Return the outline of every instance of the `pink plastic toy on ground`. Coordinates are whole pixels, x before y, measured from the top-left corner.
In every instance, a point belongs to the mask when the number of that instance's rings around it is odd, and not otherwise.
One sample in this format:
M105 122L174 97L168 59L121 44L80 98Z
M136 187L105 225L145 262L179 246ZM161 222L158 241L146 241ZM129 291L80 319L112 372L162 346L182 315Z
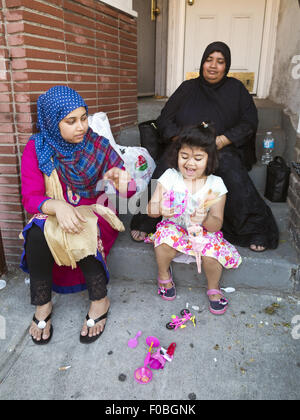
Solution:
M176 346L176 343L171 343L167 350L162 347L159 348L156 353L155 353L151 356L149 365L151 369L156 369L154 370L163 369L167 361L171 363L173 359Z
M151 356L152 347L157 347L161 346L159 341L156 337L152 336L148 336L146 339L146 343L150 346L146 357L144 360L144 365L141 367L135 370L134 375L134 379L140 384L146 384L150 382L151 382L153 376L152 372L148 366L149 362L150 362Z
M180 313L182 317L183 318L179 318L178 316L173 315L172 317L172 321L166 324L166 328L172 330L176 330L179 328L185 328L186 326L187 325L183 325L188 321L191 321L193 324L195 328L196 324L196 321L195 316L193 316L191 312L187 309L183 309Z

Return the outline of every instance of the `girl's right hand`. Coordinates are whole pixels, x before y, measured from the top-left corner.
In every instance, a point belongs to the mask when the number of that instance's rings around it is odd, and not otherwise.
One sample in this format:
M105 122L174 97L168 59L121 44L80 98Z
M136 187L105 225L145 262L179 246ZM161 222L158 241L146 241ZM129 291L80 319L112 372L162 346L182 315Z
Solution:
M160 207L160 212L161 216L168 218L170 217L174 217L175 213L175 207L165 207L161 202Z
M55 214L55 215L62 230L66 233L74 234L78 234L82 232L84 228L83 224L87 222L87 221L79 212L76 208L69 204L63 201L59 200L49 200L45 202L46 208L42 207L42 211L47 214Z

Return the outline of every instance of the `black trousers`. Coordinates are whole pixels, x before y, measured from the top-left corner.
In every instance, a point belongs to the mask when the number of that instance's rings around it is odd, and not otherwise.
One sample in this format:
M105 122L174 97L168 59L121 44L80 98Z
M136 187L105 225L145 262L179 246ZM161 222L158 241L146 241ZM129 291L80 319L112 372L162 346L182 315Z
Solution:
M37 306L41 306L51 301L52 287L52 272L54 263L54 259L50 251L43 233L41 229L34 224L28 233L25 250L30 276L31 304ZM107 295L106 280L106 275L102 264L94 256L90 256L83 259L77 263L84 275L90 300L94 301L103 299Z

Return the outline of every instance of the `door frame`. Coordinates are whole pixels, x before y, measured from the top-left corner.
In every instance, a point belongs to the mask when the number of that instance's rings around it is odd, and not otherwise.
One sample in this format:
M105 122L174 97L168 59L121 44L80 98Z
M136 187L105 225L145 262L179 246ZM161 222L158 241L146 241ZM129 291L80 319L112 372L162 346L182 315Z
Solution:
M184 74L184 59L186 10L187 4L186 0L169 0L169 15L168 38L167 75L167 81L166 93L169 97L185 79ZM266 6L263 33L262 46L258 76L257 97L262 98L268 97L272 79L276 42L277 28L280 4L280 0L266 0Z

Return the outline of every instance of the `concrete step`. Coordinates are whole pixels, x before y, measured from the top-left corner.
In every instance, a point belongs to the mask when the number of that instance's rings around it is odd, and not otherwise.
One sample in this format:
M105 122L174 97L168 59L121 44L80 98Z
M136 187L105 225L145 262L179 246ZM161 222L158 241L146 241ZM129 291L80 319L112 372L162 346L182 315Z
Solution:
M290 293L294 292L297 286L295 282L295 275L299 262L298 262L296 253L290 243L288 233L286 229L287 223L287 207L285 203L272 203L268 202L271 208L281 230L279 247L275 250L268 250L262 253L255 253L246 248L237 247L243 259L243 262L238 270L224 270L223 277L223 284L226 286L232 286L239 289L244 288L250 288L260 290L267 290L285 293ZM129 225L131 218L131 214L119 215L125 225L126 231L120 234L109 256L108 261L109 268L112 278L122 280L127 280L149 282L154 288L157 276L157 271L153 246L151 244L137 243L131 239ZM203 274L198 275L195 262L189 265L177 263L172 263L173 269L174 279L178 285L192 287L196 288L205 286L205 279Z
M258 131L268 131L274 128L278 128L283 126L282 122L283 116L282 112L283 108L282 105L277 104L267 99L260 99L254 98L254 101L257 107L258 113L259 122Z

